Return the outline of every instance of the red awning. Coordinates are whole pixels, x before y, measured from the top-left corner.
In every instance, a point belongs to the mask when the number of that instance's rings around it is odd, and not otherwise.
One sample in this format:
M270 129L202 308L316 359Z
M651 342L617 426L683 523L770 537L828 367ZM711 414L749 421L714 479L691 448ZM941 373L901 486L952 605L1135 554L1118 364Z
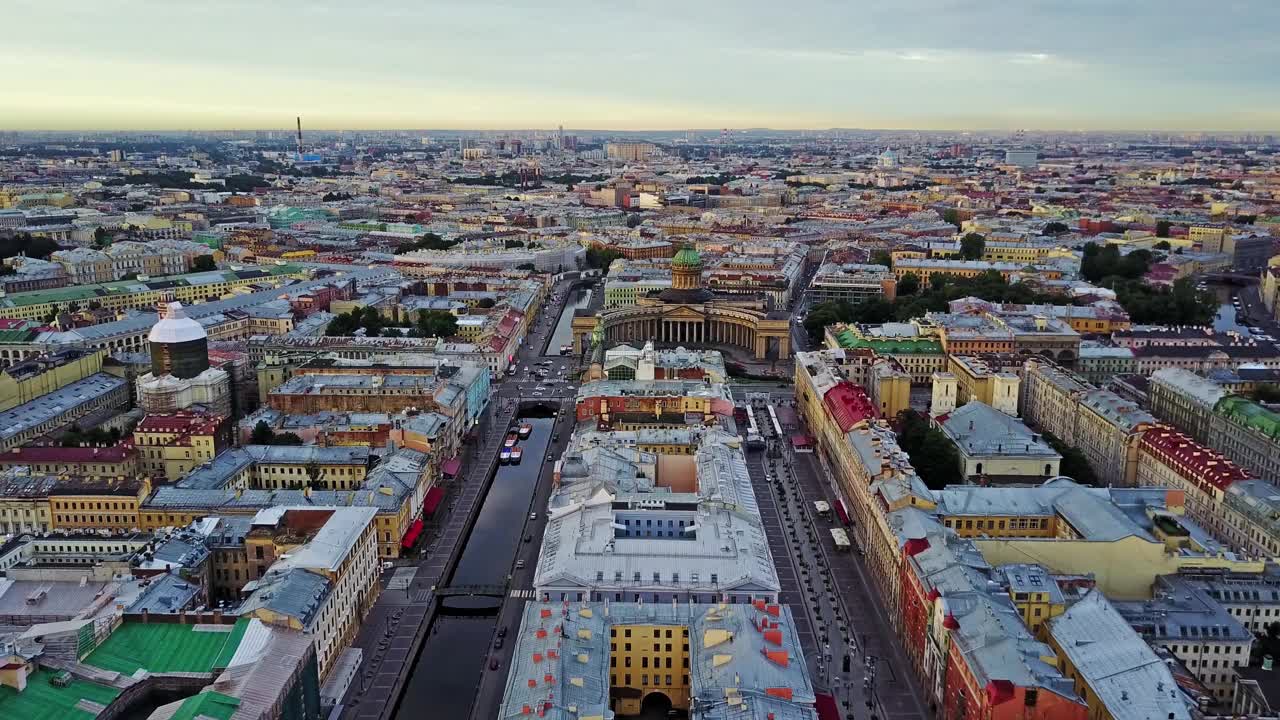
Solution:
M444 489L438 486L433 486L428 492L424 501L423 512L424 517L433 514L443 499L444 495Z
M815 708L819 720L840 720L840 715L837 703L832 695L815 693Z
M402 541L402 547L406 549L411 548L421 533L423 529L424 524L422 519L416 519Z
M808 448L811 444L811 440L805 433L793 434L791 440L794 448Z
M461 464L461 460L455 456L445 462L442 468L443 473L448 476L456 476L460 470Z
M841 521L845 525L849 525L850 521L848 513L842 500L841 499L837 499L835 507L837 513Z

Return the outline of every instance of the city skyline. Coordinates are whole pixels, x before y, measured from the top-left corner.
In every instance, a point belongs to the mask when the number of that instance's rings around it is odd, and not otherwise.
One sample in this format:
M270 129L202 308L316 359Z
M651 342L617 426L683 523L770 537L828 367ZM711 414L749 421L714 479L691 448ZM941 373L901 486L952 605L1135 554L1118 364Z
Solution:
M44 70L16 75L0 93L0 130L168 130L287 129L298 114L312 130L436 128L490 130L568 126L627 131L661 131L697 128L988 130L1266 132L1280 127L1280 93L1268 71L1280 58L1265 32L1280 20L1280 7L1261 2L1224 3L1207 19L1202 4L1189 2L1039 3L1011 8L997 2L921 0L905 10L868 2L808 3L800 9L756 2L649 5L642 11L563 1L531 7L452 2L351 7L335 3L220 4L217 9L135 1L105 7L85 2L16 2L7 14L23 31L0 51L8 62ZM1201 33L1209 19L1216 32Z

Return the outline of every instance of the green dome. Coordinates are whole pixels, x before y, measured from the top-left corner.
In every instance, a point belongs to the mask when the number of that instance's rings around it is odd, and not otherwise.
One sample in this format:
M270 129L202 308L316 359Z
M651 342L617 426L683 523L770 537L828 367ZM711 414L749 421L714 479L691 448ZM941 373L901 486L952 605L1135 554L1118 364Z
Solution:
M672 258L672 267L701 267L701 259L699 254L691 245L686 245Z

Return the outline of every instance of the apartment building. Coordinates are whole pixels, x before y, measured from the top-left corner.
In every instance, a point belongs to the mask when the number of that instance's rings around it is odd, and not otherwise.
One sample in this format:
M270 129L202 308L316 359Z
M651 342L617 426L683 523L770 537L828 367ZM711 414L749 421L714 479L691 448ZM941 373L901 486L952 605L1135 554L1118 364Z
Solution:
M814 276L807 291L812 303L840 301L856 304L869 299L880 298L890 302L895 301L898 278L888 267L881 265L848 263L844 264L826 263L820 267Z
M179 480L196 467L210 461L231 445L231 427L228 417L190 412L168 414L147 414L135 427L132 438L132 445L139 453L142 470L153 479L173 482Z
M1023 377L1022 416L1035 427L1052 434L1065 443L1081 449L1099 480L1110 485L1123 486L1134 484L1137 469L1137 446L1143 432L1156 422L1155 418L1135 404L1109 391L1097 389L1077 376L1047 361L1030 360L1025 363Z
M1042 638L1053 650L1063 675L1073 681L1075 690L1089 708L1088 717L1092 720L1145 720L1156 717L1168 720L1190 720L1191 714L1169 669L1101 592L1093 590L1043 626Z
M8 452L0 453L0 470L22 467L34 474L67 475L90 477L128 477L137 475L139 471L139 455L135 448L126 443L113 446L99 447L63 447L59 445L30 445L12 448Z
M244 586L248 596L238 609L241 616L307 633L314 638L320 679L326 678L340 652L350 644L379 593L380 564L378 555L373 508L276 506L256 513L244 541L248 561L262 570Z
M1254 636L1247 628L1202 588L1192 583L1172 588L1155 586L1151 600L1135 601L1113 601L1113 606L1135 631L1150 643L1163 647L1180 660L1219 702L1230 702L1236 678L1236 668L1248 665Z

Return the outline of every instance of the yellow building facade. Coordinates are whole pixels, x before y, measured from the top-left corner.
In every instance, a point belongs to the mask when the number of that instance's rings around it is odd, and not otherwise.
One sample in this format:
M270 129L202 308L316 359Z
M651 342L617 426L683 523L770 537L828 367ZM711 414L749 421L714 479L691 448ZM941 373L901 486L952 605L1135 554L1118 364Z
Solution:
M102 480L85 479L60 483L51 491L48 500L51 529L128 531L141 526L139 510L151 491L151 481L145 477L140 479Z
M688 710L690 702L689 630L687 626L663 625L616 625L610 627L610 681L619 699L615 711L625 715L639 714L642 699L652 692L661 692L671 699L673 709Z

